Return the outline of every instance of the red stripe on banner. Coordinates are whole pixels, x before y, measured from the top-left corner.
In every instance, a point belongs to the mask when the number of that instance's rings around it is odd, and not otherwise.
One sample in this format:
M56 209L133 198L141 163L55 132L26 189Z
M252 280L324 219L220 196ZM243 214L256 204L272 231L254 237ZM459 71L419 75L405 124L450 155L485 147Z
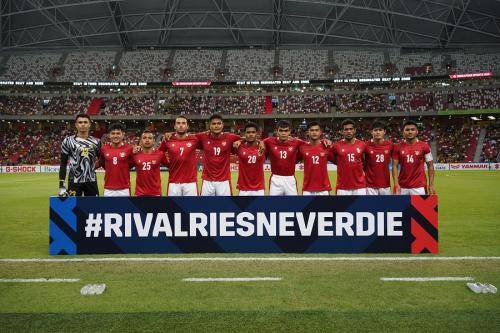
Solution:
M417 211L423 215L423 217L437 229L438 227L438 213L436 209L438 203L438 199L436 195L431 195L426 198L419 196L411 196L411 204Z
M411 248L411 253L422 253L425 248L431 253L437 254L439 251L438 246L438 242L428 233L412 218L411 221L411 232L415 239L412 243Z
M272 114L272 97L270 96L265 96L265 114Z

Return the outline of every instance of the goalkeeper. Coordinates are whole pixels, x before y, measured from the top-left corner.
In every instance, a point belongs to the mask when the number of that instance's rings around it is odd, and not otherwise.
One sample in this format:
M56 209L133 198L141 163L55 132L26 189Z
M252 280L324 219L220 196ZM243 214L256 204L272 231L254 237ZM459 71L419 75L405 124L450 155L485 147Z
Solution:
M99 194L96 177L96 161L98 160L101 143L99 139L89 135L91 120L89 116L85 114L80 114L76 116L75 123L77 134L68 136L63 141L61 145L61 161L59 175L59 196L98 196ZM66 177L68 161L69 159L69 169L68 189L64 186Z

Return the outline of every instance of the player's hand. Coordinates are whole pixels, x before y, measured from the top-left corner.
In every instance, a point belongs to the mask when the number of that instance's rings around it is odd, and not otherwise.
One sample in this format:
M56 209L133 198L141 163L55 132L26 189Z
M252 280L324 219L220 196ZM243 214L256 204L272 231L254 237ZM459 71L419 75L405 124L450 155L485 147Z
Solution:
M59 188L58 196L61 197L65 197L69 196L69 195L65 187L63 186Z
M436 195L436 191L434 185L432 184L433 185L429 185L429 194L432 195Z
M330 148L332 145L332 141L328 139L323 139L322 142L325 148Z
M393 190L393 194L396 194L397 195L401 194L401 189L399 184L395 184Z
M260 156L264 154L265 150L265 145L263 141L259 141L258 144L259 144L258 153Z
M172 138L173 134L172 132L168 132L164 133L164 140L167 141L168 141Z
M239 140L234 142L233 143L233 147L234 149L238 149L241 144L241 140Z
M133 154L136 154L140 152L141 150L142 152L142 147L138 145L137 145L133 147Z

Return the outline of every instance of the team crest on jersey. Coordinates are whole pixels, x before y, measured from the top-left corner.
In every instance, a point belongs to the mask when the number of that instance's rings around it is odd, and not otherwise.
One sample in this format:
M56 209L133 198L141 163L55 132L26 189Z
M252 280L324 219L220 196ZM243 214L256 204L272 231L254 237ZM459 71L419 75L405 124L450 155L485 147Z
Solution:
M105 153L107 154L104 156L109 157L109 153Z
M223 141L222 144L222 146L226 146L226 141Z
M419 151L415 151L415 154L418 155L421 153Z
M390 152L388 150L384 150L385 154L388 154Z
M293 147L289 147L288 150L291 151L293 150Z
M320 156L324 157L322 156L325 156L325 154L326 153L322 152L321 151Z
M346 150L342 149L341 148L341 152L344 152Z
M405 154L405 151L402 151L402 154Z
M246 152L244 150L242 154L245 155L246 155Z
M370 154L373 154L374 153L372 149L370 152Z
M119 156L123 158L124 156L125 158L125 152L120 152Z
M210 141L207 141L207 144L210 145Z
M359 148L356 148L357 153L360 153L361 152Z
M307 151L305 155L308 156L309 156L309 153Z
M174 142L173 144L172 142L171 147L174 148L175 146Z
M191 147L192 145L189 141L186 145L187 147Z
M156 160L152 160L151 164L152 162L152 164L156 164Z

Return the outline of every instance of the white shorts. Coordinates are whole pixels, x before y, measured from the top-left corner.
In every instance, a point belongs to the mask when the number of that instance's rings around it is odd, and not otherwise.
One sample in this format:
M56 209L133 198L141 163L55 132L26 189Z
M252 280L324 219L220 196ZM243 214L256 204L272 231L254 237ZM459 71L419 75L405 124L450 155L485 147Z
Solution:
M261 190L252 190L248 191L242 190L239 191L239 196L264 196L265 194L263 189Z
M424 187L421 187L417 188L401 188L401 195L425 195L425 189Z
M329 191L303 191L303 196L327 196L329 195Z
M272 174L270 180L269 196L275 196L286 195L290 196L294 195L298 195L297 187L296 182L295 176L282 176Z
M336 193L338 195L346 195L344 196L351 195L366 195L367 193L367 192L366 188L360 188L362 189L346 190L338 189Z
M168 186L168 191L167 195L170 196L197 196L198 194L197 183L195 182L191 182L193 183L169 183Z
M229 180L223 181L210 181L204 180L203 179L202 184L201 196L232 196L231 187Z
M367 187L366 191L367 191L366 195L391 195L391 189L390 187L384 188L373 188Z
M130 196L130 189L112 190L108 189L104 189L104 191L103 196L108 197L123 197Z

